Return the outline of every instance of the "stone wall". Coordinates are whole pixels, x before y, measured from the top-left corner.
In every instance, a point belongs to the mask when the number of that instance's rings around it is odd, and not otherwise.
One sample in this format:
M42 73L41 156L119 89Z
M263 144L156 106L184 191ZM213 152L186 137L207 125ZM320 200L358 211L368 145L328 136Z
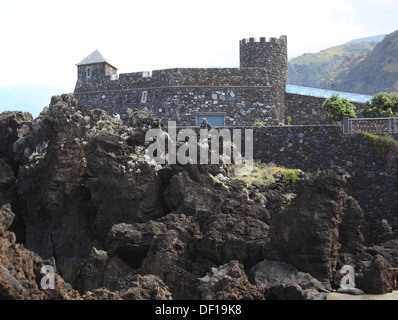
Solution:
M255 120L259 119L268 123L277 123L273 101L269 87L221 86L200 86L176 85L167 87L154 87L79 93L74 93L80 105L107 110L109 114L116 112L123 114L127 108L134 109L146 108L151 111L166 124L170 120L175 120L179 126L196 126L196 116L202 114L216 114L224 116L226 126L240 125L245 126L252 126ZM147 94L146 102L141 101L144 90Z
M241 130L242 138L241 148L244 156L245 142L245 130L253 129L253 152L254 160L258 163L269 164L292 169L300 169L309 174L335 166L340 167L347 171L350 176L352 194L363 209L372 230L379 228L381 219L387 219L395 231L398 227L398 217L397 213L398 203L398 170L397 153L393 158L389 169L386 163L378 159L370 143L360 134L343 134L341 126L333 125L327 125L315 126L279 126L257 127L238 127L228 128L232 137L233 130ZM193 128L199 137L199 128Z
M254 158L262 163L273 163L283 167L300 169L306 172L315 172L319 169L324 169L333 165L342 167L352 176L352 194L359 202L371 224L372 229L378 228L377 224L384 215L394 229L398 229L398 217L397 213L398 201L398 172L397 153L392 161L392 167L389 173L386 164L378 160L371 145L361 134L343 135L341 126L286 126L284 127L272 127L254 128L253 137Z
M75 89L75 93L82 93L96 91L101 91L151 88L175 86L236 86L257 87L270 86L268 79L267 71L263 68L175 68L171 69L155 70L151 73L143 72L139 72L120 74L116 78L114 73L109 73L105 74L105 69L110 70L108 63L98 63L87 67L93 67L93 77L87 78L85 73L86 65L78 67L78 81Z
M147 108L164 121L173 120L180 126L192 126L196 124L196 116L203 114L215 114L224 116L226 126L251 126L257 120L264 121L268 126L282 122L287 123L287 117L291 118L291 125L317 125L328 124L328 113L321 108L325 98L300 95L285 92L287 72L287 37L282 35L279 39L271 38L267 42L265 37L244 39L239 42L240 54L240 68L175 68L142 72L127 73L118 75L115 67L106 62L78 66L78 78L75 89L75 94L79 104L87 107L107 110L109 114L116 112L122 113L128 108ZM363 107L362 103L354 103L358 115ZM87 78L87 68L91 68L91 76ZM143 93L147 98L142 101Z
M312 125L329 124L328 116L328 112L322 109L322 105L326 98L315 97L297 94L289 93L285 92L285 123L287 123L286 117L291 116L291 124L296 125ZM351 102L356 108L355 110L358 116L359 117L364 105L363 103Z
M286 118L291 116L291 125L310 125L329 124L328 117L328 112L322 109L322 105L326 98L321 98L289 93L285 93L285 114ZM287 123L287 120L284 122Z
M107 63L96 63L80 66L78 66L77 73L77 80L75 88L76 92L105 90L111 80L111 78L117 76L117 70L113 67ZM90 69L90 77L87 76L87 70Z
M133 73L117 74L117 69L106 62L100 62L88 65L78 65L78 78L74 92L79 104L91 108L98 108L106 110L110 113L117 111L122 114L127 108L136 108L140 109L146 107L165 121L170 120L176 120L178 125L196 125L196 115L201 113L220 114L225 116L225 125L252 125L257 119L274 125L284 118L284 93L286 84L287 64L287 38L283 36L278 39L272 38L267 42L264 37L257 42L252 38L240 41L241 68L177 68ZM87 78L87 68L91 68L92 75ZM143 102L143 95L147 97Z
M264 163L272 162L279 165L291 168L299 168L305 171L313 172L319 169L324 169L334 165L340 166L350 170L354 167L360 165L365 171L369 171L373 167L373 163L377 162L375 157L366 140L359 135L343 135L341 126L331 125L315 126L294 126L254 128L254 144L255 158ZM363 167L366 163L367 167Z

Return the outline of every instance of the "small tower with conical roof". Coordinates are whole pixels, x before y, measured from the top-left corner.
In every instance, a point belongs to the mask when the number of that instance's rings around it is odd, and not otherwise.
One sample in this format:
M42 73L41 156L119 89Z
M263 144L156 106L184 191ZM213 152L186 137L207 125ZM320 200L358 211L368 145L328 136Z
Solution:
M96 88L100 87L111 78L117 78L117 68L110 63L97 49L75 66L78 68L78 74L76 86L75 91L85 91Z

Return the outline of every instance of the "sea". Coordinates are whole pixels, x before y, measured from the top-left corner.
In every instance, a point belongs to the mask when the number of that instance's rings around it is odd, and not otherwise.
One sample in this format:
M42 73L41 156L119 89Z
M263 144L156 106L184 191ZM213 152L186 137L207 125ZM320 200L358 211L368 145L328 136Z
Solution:
M373 96L368 95L352 93L316 88L287 84L286 87L286 92L291 93L312 96L317 97L328 98L334 94L338 93L341 98L346 98L352 102L357 102L364 103L370 100Z

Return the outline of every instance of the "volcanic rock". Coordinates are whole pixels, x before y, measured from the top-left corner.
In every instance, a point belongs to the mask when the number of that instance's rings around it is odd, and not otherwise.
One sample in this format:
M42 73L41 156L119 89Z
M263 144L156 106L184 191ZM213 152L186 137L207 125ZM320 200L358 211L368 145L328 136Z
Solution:
M106 234L114 224L123 222L128 223L145 220L163 215L163 210L159 198L159 180L154 167L145 162L144 151L131 146L127 143L129 135L134 129L116 125L114 120L101 110L87 110L76 107L76 101L72 95L53 97L47 112L41 114L34 124L36 135L28 135L19 144L29 150L36 150L27 159L27 163L19 169L18 176L19 195L22 208L21 214L26 225L26 247L46 258L57 257L57 263L65 280L73 283L81 262L88 256L93 247L100 248L104 245Z
M149 143L144 139L148 129L163 127L149 110L128 110L119 122L102 110L89 110L78 106L74 95L53 96L50 105L34 121L28 113L2 112L0 119L0 297L8 299L264 299L321 299L327 290L338 289L342 275L340 271L344 265L351 265L355 271L355 286L367 293L385 293L392 289L387 269L398 265L397 239L396 232L385 220L375 234L370 234L364 212L352 196L350 176L342 169L335 167L313 174L300 173L300 179L293 183L285 179L275 179L273 183L249 186L244 181L228 177L228 165L158 164L147 156L145 151ZM49 291L40 289L41 269L43 265L53 266L58 289Z
M123 290L118 293L124 300L172 300L172 296L168 288L159 277L151 274L142 276L138 274L132 278L128 288Z
M330 283L333 272L336 268L340 251L353 252L357 246L364 243L364 238L361 232L363 212L355 200L347 194L347 181L343 172L336 167L319 173L315 176L307 179L298 181L294 192L296 196L283 213L271 212L273 221L270 228L270 235L275 255L280 257L284 261L294 266L303 272L309 273L321 282Z
M213 268L207 273L205 277L198 279L200 280L199 289L201 299L208 300L264 300L264 291L261 286L252 284L248 280L243 268L243 265L236 260L231 260L230 262L217 268Z
M46 300L61 299L66 300L79 298L79 293L63 280L56 271L56 267L54 259L44 260L34 253L24 248L23 245L15 243L15 234L7 230L11 224L14 216L9 205L3 205L0 209L0 300ZM55 271L54 276L54 289L42 289L41 284L45 275L42 272L42 266L50 266Z
M320 296L328 291L326 287L308 273L301 272L291 265L278 261L270 261L264 260L255 265L250 272L250 278L251 282L261 286L266 290L265 294L268 299L285 300L300 300L313 299Z

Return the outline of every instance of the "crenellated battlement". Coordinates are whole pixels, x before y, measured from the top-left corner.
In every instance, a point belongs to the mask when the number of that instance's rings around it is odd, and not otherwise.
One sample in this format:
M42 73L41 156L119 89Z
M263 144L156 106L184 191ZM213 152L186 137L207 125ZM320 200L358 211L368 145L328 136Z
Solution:
M240 69L251 68L264 68L267 72L268 77L271 87L271 91L276 100L274 100L279 119L284 117L283 113L284 99L283 95L285 90L287 75L287 36L283 35L278 38L273 37L269 38L269 42L265 37L242 39L240 42Z
M277 123L279 119L284 119L284 103L287 67L287 36L281 36L277 38L249 38L240 40L240 68L176 68L156 70L149 72L118 73L116 68L98 51L94 52L77 65L78 69L78 77L75 88L75 93L80 104L90 108L102 108L111 113L116 111L122 112L128 108L148 108L163 120L167 121L171 119L176 120L179 125L196 125L198 119L204 115L222 117L222 122L226 125L252 125L256 119L262 119L270 124Z
M269 41L266 41L266 37L262 37L258 38L255 37L247 38L240 40L240 45L243 45L253 43L276 43L283 44L287 45L287 37L286 35L282 35L278 38L272 37L269 38Z
M278 38L273 37L269 38L269 42L265 37L255 38L253 37L240 40L240 66L245 68L250 67L264 67L271 73L277 73L278 69L287 67L287 36L283 35ZM272 74L270 74L271 78Z

